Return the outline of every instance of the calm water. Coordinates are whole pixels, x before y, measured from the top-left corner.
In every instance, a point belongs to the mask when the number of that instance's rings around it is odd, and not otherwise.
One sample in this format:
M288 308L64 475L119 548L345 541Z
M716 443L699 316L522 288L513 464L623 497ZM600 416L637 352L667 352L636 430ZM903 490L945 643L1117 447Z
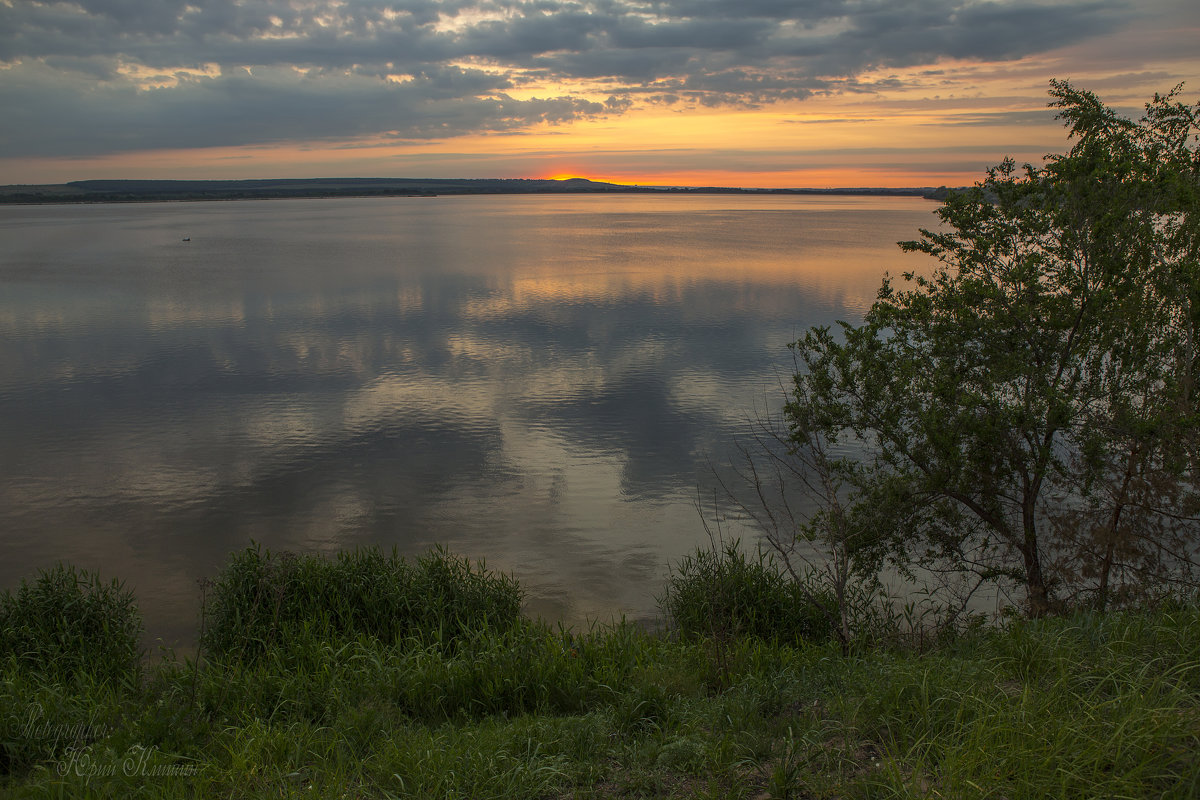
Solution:
M573 623L620 614L651 619L667 564L707 540L695 502L756 406L779 402L779 381L792 364L786 344L810 325L857 319L873 299L882 274L921 265L894 245L935 222L927 200L879 198L659 197L560 197L555 196L309 200L0 208L0 585L7 587L60 559L124 579L135 589L152 635L186 643L196 627L197 577L214 574L229 552L256 540L273 549L333 551L376 542L414 555L438 543L518 576L529 593L529 612Z

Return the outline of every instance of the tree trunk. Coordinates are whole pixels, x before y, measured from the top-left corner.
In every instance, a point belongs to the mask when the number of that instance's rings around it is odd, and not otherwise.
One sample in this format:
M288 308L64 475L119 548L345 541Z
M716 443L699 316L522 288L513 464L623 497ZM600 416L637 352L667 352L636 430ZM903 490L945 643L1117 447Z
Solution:
M1126 503L1141 447L1135 442L1130 452L1121 486L1114 501L1114 505L1105 535L1105 553L1101 566L1098 603L1099 611L1105 611L1107 607L1111 569L1113 565L1121 515Z
M1048 593L1036 547L1023 549L1026 575L1027 597L1029 605L1029 615L1034 618L1039 618L1047 615L1050 609Z
M1034 618L1046 616L1050 609L1048 592L1040 560L1037 535L1034 504L1031 497L1027 497L1022 513L1024 538L1021 552L1024 558L1029 615Z

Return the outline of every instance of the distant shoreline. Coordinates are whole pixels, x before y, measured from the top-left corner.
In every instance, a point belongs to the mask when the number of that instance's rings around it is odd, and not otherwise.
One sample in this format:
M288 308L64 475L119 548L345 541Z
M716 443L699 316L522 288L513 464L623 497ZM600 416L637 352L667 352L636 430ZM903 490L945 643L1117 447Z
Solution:
M571 194L625 194L690 195L705 194L835 196L875 196L920 197L936 200L944 199L948 191L946 187L894 188L767 189L716 187L633 186L592 181L580 178L564 180L506 179L319 178L315 179L209 180L199 181L163 180L88 180L57 184L0 186L0 204L21 205L100 203L168 202L259 199L379 197L428 197L470 195Z

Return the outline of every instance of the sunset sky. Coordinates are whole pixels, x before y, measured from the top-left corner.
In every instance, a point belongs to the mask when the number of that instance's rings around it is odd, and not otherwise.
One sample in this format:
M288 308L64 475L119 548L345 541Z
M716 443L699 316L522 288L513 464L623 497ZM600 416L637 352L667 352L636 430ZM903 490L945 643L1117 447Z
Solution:
M1185 81L1184 100L1200 97L1200 2L1179 0L579 0L0 0L0 184L49 183L89 178L414 177L581 177L639 184L781 187L962 185L1008 154L1023 162L1066 148L1065 133L1046 106L1049 79L1067 79L1135 117L1149 97Z

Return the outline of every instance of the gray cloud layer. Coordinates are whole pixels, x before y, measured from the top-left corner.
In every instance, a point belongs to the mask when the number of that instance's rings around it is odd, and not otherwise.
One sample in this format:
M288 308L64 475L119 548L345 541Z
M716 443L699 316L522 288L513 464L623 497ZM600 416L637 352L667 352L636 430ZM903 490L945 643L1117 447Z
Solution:
M1129 17L1123 0L976 2L972 0L580 0L215 0L194 4L181 0L0 1L0 138L0 152L9 157L90 155L152 148L258 144L290 140L339 140L374 134L423 140L621 113L638 102L758 105L828 91L870 68L931 63L943 58L1013 59L1115 30ZM515 91L532 84L587 82L609 101L602 104L577 95L516 100ZM146 88L134 76L160 75L159 88Z

